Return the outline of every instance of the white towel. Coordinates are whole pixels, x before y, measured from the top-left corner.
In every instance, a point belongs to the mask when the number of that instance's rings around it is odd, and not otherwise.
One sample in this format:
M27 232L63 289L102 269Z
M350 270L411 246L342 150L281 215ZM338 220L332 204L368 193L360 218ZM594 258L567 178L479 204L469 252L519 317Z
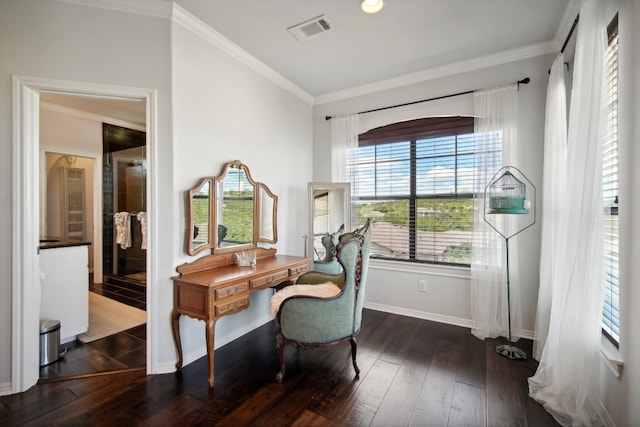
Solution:
M125 249L131 247L131 235L130 214L127 212L119 212L114 214L114 224L116 228L116 236L115 243L120 245L122 249Z
M136 216L138 221L140 222L141 228L142 241L141 244L141 249L146 250L147 248L147 213L145 212L139 212Z

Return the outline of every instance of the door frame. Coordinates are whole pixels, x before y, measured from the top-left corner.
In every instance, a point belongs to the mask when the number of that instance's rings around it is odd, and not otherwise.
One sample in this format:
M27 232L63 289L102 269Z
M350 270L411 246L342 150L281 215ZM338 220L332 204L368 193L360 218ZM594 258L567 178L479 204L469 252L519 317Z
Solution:
M40 158L39 123L40 93L50 93L110 99L142 100L146 103L147 185L148 230L147 235L148 248L147 253L147 374L157 373L157 330L155 326L157 293L154 285L157 253L154 249L157 233L154 219L158 202L155 191L157 180L156 170L157 142L157 91L153 89L15 75L12 79L12 256L11 264L12 308L11 393L21 393L36 384L39 378L39 341L40 273L38 256L40 215L39 202L39 172Z

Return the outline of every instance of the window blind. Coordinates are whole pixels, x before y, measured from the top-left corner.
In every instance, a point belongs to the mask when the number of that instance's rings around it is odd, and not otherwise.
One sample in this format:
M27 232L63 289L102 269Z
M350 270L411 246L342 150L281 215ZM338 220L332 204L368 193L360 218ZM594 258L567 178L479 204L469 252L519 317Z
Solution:
M616 19L613 25L609 27L609 44L605 58L606 62L607 108L607 124L605 136L603 142L603 160L602 193L605 210L604 233L605 298L602 323L603 333L617 346L619 342L619 238L618 215L618 135L617 131L618 119L618 36Z
M499 135L491 136L492 146L483 153L475 152L475 135L473 131L473 117L447 117L404 122L373 130L360 136L360 147L352 154L348 168L352 189L352 198L358 222L363 223L367 217L372 219L372 257L423 262L470 265L473 218L473 196L484 189L474 188L476 177L475 161L477 155L487 155L495 158L497 166L501 161L501 139Z

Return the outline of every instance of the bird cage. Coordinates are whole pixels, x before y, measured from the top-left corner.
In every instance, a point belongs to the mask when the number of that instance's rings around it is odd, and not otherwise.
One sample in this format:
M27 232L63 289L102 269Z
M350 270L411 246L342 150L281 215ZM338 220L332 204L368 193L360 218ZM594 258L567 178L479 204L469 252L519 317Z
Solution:
M526 192L526 185L512 174L509 170L505 170L502 175L495 179L487 186L485 197L489 197L489 209L488 214L528 214L528 209L525 208Z

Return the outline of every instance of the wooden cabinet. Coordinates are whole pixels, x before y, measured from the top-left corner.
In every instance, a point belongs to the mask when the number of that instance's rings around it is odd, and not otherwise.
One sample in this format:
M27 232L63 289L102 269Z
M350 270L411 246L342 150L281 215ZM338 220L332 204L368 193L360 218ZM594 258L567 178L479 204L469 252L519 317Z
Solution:
M62 217L63 221L63 238L67 241L85 241L85 170L76 168L64 168L62 177L63 183L63 200L64 200Z
M291 284L302 274L309 270L309 259L295 256L277 255L275 249L256 248L257 260L255 267L244 267L236 265L233 253L212 255L198 259L192 263L184 264L176 268L180 275L172 278L174 289L174 305L172 315L172 328L178 353L177 369L181 370L183 361L179 323L179 319L182 314L207 322L205 328L209 371L208 381L211 388L214 383L214 347L215 323L218 318L245 310L249 307L249 296L251 292L271 287L276 287L284 283Z

